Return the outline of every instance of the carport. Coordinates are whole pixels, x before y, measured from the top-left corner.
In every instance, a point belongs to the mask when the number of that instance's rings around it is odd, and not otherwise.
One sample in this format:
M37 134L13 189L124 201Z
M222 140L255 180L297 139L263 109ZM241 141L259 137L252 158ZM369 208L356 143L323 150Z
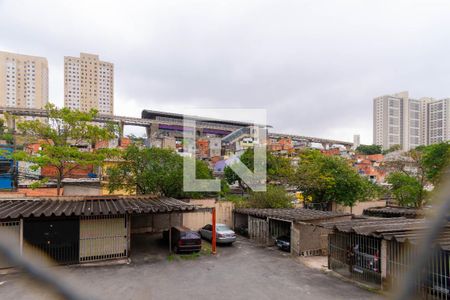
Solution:
M320 223L326 220L333 221L342 221L351 219L351 214L300 208L286 209L239 208L234 210L234 227L237 232L247 232L248 237L262 244L269 245L273 245L277 237L283 235L291 236L291 254L306 256L315 255L324 255L327 251L327 237L329 230L316 226Z

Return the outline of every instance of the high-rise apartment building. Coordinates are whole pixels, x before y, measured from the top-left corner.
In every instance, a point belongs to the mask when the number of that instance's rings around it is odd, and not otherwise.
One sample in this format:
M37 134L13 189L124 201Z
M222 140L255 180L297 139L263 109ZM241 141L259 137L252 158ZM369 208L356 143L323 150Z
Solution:
M48 63L46 58L19 54L0 51L0 106L24 108L43 108L48 102Z
M449 126L450 118L450 98L445 98L447 99L438 100L428 103L428 125L429 129L428 138L428 143L432 144L450 140L450 124Z
M360 145L360 136L359 134L355 134L354 136L353 134L353 149L355 149L359 147Z
M114 68L112 63L100 61L98 55L81 53L79 57L64 57L64 64L65 83L64 94L65 94L64 103L65 107L82 111L88 111L93 108L98 110L99 114L113 114L114 102L114 89L113 85L114 79Z
M403 123L404 123L404 108L408 98L408 94L405 92L397 94L381 96L374 99L374 128L374 143L378 145L382 145L384 149L387 149L394 145L403 145L405 142L405 135Z
M374 98L373 123L374 144L381 145L383 149L387 149L394 145L400 145L403 150L407 150L412 149L420 145L427 145L449 140L450 138L450 128L449 124L450 116L450 99L437 100L430 98L413 99L409 98L408 92L403 92L391 95L386 95Z

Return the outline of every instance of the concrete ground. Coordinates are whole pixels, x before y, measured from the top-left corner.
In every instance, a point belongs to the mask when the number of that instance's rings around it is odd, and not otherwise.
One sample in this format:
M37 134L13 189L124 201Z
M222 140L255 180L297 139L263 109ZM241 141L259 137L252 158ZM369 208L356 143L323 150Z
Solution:
M321 270L327 270L328 268L328 260L327 256L312 256L308 257L298 256L297 259L300 262L312 269Z
M129 264L90 267L82 266L60 267L50 269L52 273L57 273L58 278L70 283L75 289L88 299L258 299L383 299L380 296L306 266L289 255L274 248L259 247L245 238L239 238L237 242L231 246L218 248L218 254L214 256L204 253L198 256L190 255L181 258L177 256L168 256L163 254L167 249L162 243L152 243L155 247L148 253L139 250L139 243L134 243L133 261ZM0 275L0 299L50 299L51 293L48 289L34 286L20 274ZM144 238L140 246L150 245Z

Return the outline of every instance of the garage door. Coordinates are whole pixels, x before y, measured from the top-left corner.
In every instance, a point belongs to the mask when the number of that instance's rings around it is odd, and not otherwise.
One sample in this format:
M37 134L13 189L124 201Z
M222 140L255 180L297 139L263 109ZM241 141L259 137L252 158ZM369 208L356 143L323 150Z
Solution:
M75 218L71 219L24 219L23 237L27 244L24 248L24 254L36 257L42 255L51 258L55 263L63 264L78 263L79 259L79 219Z
M94 261L101 260L125 257L127 257L127 221L125 215L112 215L110 216L97 216L81 217L80 222L80 253L79 251L80 262Z

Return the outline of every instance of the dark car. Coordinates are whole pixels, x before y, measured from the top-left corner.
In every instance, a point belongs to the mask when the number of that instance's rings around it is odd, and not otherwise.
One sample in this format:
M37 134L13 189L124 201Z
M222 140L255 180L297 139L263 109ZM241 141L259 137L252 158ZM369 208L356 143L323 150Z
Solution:
M275 243L281 250L290 252L290 237L285 235L277 237Z
M192 230L186 227L182 226L171 227L171 242L172 248L175 253L188 252L197 252L201 250L201 238L198 232ZM169 240L169 231L165 231L163 234L164 239L167 241Z

